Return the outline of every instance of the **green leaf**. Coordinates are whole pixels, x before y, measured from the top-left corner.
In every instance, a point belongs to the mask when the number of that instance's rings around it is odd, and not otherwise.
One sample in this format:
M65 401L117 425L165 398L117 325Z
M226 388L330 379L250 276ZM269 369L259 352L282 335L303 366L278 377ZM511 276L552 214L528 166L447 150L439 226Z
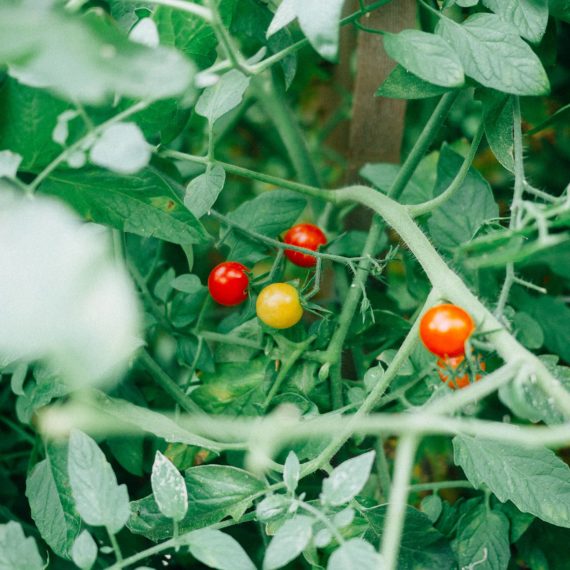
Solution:
M196 103L195 112L199 115L207 118L210 124L214 124L218 119L236 107L242 102L243 96L250 82L250 78L247 77L238 70L231 70L223 75L213 86L206 88Z
M221 166L215 165L212 169L191 180L187 187L184 202L185 205L194 215L198 219L208 213L216 201L225 184L225 171Z
M185 539L191 553L196 559L211 568L219 570L255 570L255 567L248 555L238 542L232 537L218 530L212 529L202 529L188 534Z
M242 227L269 237L275 237L290 227L298 218L306 206L306 199L289 190L274 190L274 191L262 193L254 199L246 202L229 214L230 219ZM266 256L267 247L258 242L247 238L244 233L236 230L231 230L224 241L230 248L229 259L240 261L245 264L253 264Z
M300 476L300 463L298 458L294 451L290 451L285 462L284 467L283 476L283 480L287 488L290 493L294 493L298 485L299 480Z
M389 56L395 60L407 70L427 82L444 87L457 87L464 84L464 75L461 63L449 44L440 36L417 30L405 30L397 34L386 33L383 37L384 47Z
M453 568L455 561L451 547L440 532L434 528L429 518L425 515L411 506L407 506L399 556L399 570L414 570L418 568ZM381 505L367 509L361 509L361 511L370 524L373 531L378 537L382 537L384 531L388 505Z
M167 517L172 519L177 522L183 519L188 509L188 495L184 479L172 462L157 450L153 466L151 476L151 482L154 498L161 512Z
M152 17L157 25L161 44L176 47L201 68L205 68L215 63L216 55L217 38L210 24L199 16L164 6L158 6ZM232 17L237 0L219 0L218 9L223 22L226 27L231 23Z
M433 212L428 222L429 231L436 244L442 248L451 250L472 239L479 227L487 220L498 217L499 212L498 207L494 200L493 193L488 182L480 175L478 171L471 167L461 187L444 203ZM434 192L434 196L441 194L452 182L460 168L464 159L452 150L449 146L445 145L442 149L437 169L438 177Z
M434 494L426 496L422 499L421 504L421 511L426 514L432 523L435 523L441 515L443 508L443 504L441 499L438 494Z
M550 88L548 78L540 61L530 48L518 35L516 29L501 20L497 15L480 13L471 16L461 25L447 18L440 19L437 30L440 35L449 42L456 51L463 66L466 74L485 86L516 95L542 95L548 93Z
M324 479L320 498L322 503L333 506L340 506L352 500L362 489L368 480L372 467L375 455L374 451L369 452L347 460L336 467L328 477Z
M96 169L88 169L74 172L59 172L46 180L39 189L42 193L59 197L70 205L86 219L145 237L154 237L177 244L186 245L206 242L209 238L203 226L185 206L172 185L166 177L154 169L146 169L134 176L123 176Z
M0 89L0 148L8 149L21 155L23 159L20 168L24 171L36 171L51 162L61 151L61 147L52 140L52 132L56 124L58 116L68 108L68 104L52 96L47 92L22 85L13 78L7 77Z
M506 516L501 512L488 510L485 504L480 503L475 507L464 514L459 522L457 536L453 543L453 547L456 554L458 563L460 568L465 568L479 561L485 561L478 565L481 569L506 570L511 556L509 542L509 522Z
M267 364L267 359L263 357L249 362L246 368L242 362L234 363L222 363L217 365L215 372L202 374L201 378L202 384L191 393L192 399L208 413L233 413L243 412L243 408L248 404L249 400L257 394L263 395L260 389L265 378L265 372Z
M31 537L26 537L23 532L21 525L12 521L5 524L0 525L0 570L43 570L45 567L44 563L39 554L35 540Z
M186 515L179 525L180 531L185 532L199 529L212 525L229 516L238 520L256 497L264 491L265 485L246 471L233 467L218 465L205 465L188 469L185 473L189 507ZM172 521L161 513L152 495L131 503L131 516L127 526L134 534L141 534L154 541L160 541L172 536Z
M486 137L490 147L500 164L510 172L514 172L514 137L513 114L513 104L512 97L503 94L499 92L487 89L479 89L479 93L484 109L484 118L483 116Z
M171 443L179 443L204 448L216 452L221 451L216 445L203 438L188 431L161 413L139 406L127 401L110 397L100 391L92 391L97 403L97 410L99 414L111 416L114 420L124 422L132 429L132 425L143 431L151 433Z
M274 34L288 25L296 18L296 0L283 0L278 6L276 11L267 31L267 35L268 37Z
M75 508L67 471L67 446L48 444L46 448L46 459L38 463L26 478L26 494L30 507L32 517L42 537L54 552L59 556L66 558L70 557L72 546L81 529L81 520Z
M72 16L43 4L32 11L25 6L5 6L0 9L0 36L4 37L0 51L0 63L11 63L11 75L32 86L48 87L63 97L95 105L104 103L116 94L128 97L154 100L181 95L190 88L194 73L194 68L191 62L174 50L164 47L150 48L130 41L115 28L93 12L82 16Z
M151 155L151 147L146 141L140 128L135 123L116 123L106 128L91 148L89 156L92 163L120 174L135 174L148 165Z
M544 333L542 328L539 323L528 314L523 312L518 312L513 319L513 325L516 337L527 348L535 350L541 348L544 342Z
M548 396L538 385L534 377L518 376L510 383L500 388L499 395L502 402L511 409L513 413L522 418L535 422L543 421L550 425L562 423L565 419L554 399ZM555 378L559 380L565 390L570 391L570 368L557 365L559 356L543 355L538 357Z
M309 2L302 0L295 0L295 9L301 29L315 50L324 58L333 61L336 59L338 50L340 21L344 0L313 0Z
M278 529L266 550L263 565L263 570L275 570L281 568L299 556L309 543L311 539L313 519L303 515L298 515L288 520Z
M125 485L118 485L113 469L93 439L75 428L71 433L69 444L68 465L69 477L73 496L77 510L85 522L90 525L107 527L109 531L115 534L121 530L129 518L129 505L128 492Z
M354 538L345 542L331 554L326 570L375 570L379 568L383 568L383 563L381 555L377 553L374 547L368 542L360 538Z
M483 4L498 15L501 19L512 25L517 29L521 36L534 43L540 42L546 30L549 15L548 0L483 0Z
M542 295L535 297L517 290L512 298L517 301L517 305L532 317L537 323L543 323L547 326L542 327L544 335L544 345L553 353L557 354L566 361L570 363L570 308L561 300L548 295Z
M72 559L75 565L77 566L82 570L90 570L96 561L98 550L97 545L88 530L83 530L74 543L72 549Z
M374 95L399 99L419 99L428 98L444 94L450 90L450 89L423 80L406 69L401 65L397 65L378 89Z
M502 503L509 500L515 504L520 511L532 514L545 521L558 526L570 527L570 468L550 450L545 448L535 448L460 435L453 439L455 463L461 466L470 482L477 488L486 485Z

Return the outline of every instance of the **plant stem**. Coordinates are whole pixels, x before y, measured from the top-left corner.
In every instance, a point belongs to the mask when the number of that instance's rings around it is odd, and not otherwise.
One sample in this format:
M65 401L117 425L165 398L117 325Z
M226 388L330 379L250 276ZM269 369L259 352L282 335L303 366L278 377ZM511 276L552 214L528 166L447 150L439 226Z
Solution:
M457 190L461 187L468 173L476 154L484 133L484 124L482 120L471 144L469 151L455 177L446 190L432 199L421 204L413 205L408 206L408 211L413 218L429 212L440 206L454 195Z
M320 520L331 533L339 545L346 543L343 537L336 527L331 522L326 515L325 515L320 511L309 504L299 500L297 504L300 508L312 514L316 519Z
M256 240L278 249L285 250L299 251L299 252L311 255L317 258L326 259L347 265L354 261L360 260L362 258L351 258L312 250L290 244L287 244L254 231L236 222L227 216L224 215L215 210L211 210L210 215L221 221L225 225L241 232L251 237Z
M265 348L255 341L233 335L201 330L195 332L196 335L208 341L241 346L255 350L262 350Z
M391 487L391 479L387 461L383 438L380 435L376 440L376 469L379 480L382 498L386 502L389 500Z
M394 481L390 496L390 500L384 525L381 546L381 553L383 557L383 569L392 570L397 566L398 555L405 517L409 487L418 441L416 435L406 434L401 437L398 444L394 468Z
M277 376L270 389L262 406L264 410L268 408L273 399L278 392L291 369L298 360L303 354L307 345L304 342L301 347L293 351L285 362L283 362ZM311 340L315 340L313 336Z
M334 193L320 188L270 175L256 172L246 168L220 161L214 162L223 167L226 172L240 176L257 180L272 185L277 186L299 192L307 196L310 196L334 202L335 200ZM207 157L202 157L171 150L165 150L160 153L161 156L207 165L208 161Z
M467 480L459 480L457 481L448 481L428 483L417 484L409 486L409 492L435 491L447 489L463 488L467 488L474 489L474 485Z
M122 552L119 544L114 533L111 531L109 527L106 527L107 532L114 552L116 557L116 561L119 563L124 560L123 559Z
M270 78L256 78L252 83L255 96L264 109L268 118L274 125L282 140L297 176L300 181L311 186L320 187L321 183L319 176L310 155L306 140L284 96L283 90L277 86L275 78L271 76Z
M513 198L511 206L511 214L509 224L509 229L513 231L519 228L519 216L525 184L521 115L519 97L513 97L513 113L514 145L513 149L514 157L514 168L515 180ZM513 262L508 262L506 266L506 273L495 312L498 318L502 318L503 313L506 306L511 289L514 283L515 274Z
M204 415L204 411L192 400L187 396L184 392L162 369L146 350L142 350L140 357L141 362L157 383L181 408L190 413Z
M251 74L246 61L239 50L235 45L233 39L228 32L224 25L219 12L216 0L206 0L210 14L210 22L220 45L222 46L233 68L238 70L247 75Z

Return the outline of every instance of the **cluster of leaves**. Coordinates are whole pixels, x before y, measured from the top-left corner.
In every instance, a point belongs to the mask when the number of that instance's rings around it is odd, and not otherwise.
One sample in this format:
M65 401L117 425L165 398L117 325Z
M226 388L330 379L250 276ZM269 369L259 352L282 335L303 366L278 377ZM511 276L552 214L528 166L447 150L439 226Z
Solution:
M367 232L343 228L348 211L315 197L320 180L335 186L346 163L322 148L310 76L329 82L339 50L339 30L389 2L373 2L341 20L343 0L222 0L199 3L162 1L40 2L21 0L0 5L0 404L2 431L0 466L0 569L125 567L169 563L226 570L295 568L372 570L385 564L377 549L389 533L391 443L358 436L347 442L340 428L318 437L289 441L286 433L241 437L240 419L279 415L283 404L302 421L336 416L331 369L338 371L343 412L359 409L382 385L431 287L417 260L386 231L369 248ZM564 108L550 117L549 108L568 87L570 72L555 57L568 41L569 8L565 0L444 0L440 8L420 0L423 29L381 33L385 50L397 64L375 95L410 100L410 117L430 112L435 96L458 97L441 144L434 144L408 181L398 201L418 211L417 224L481 300L498 307L496 315L522 346L537 352L547 369L570 391L570 311L567 306L570 195L543 173L546 190L534 188L521 172L515 144L521 95L525 118L532 122L529 145L546 131L559 137L548 150L568 156ZM397 568L564 568L570 516L570 472L563 453L463 434L453 438L453 448L426 440L412 478L420 485L403 508ZM255 317L255 294L238 310L213 307L204 282L220 256L247 264L258 282L289 281L317 293L314 315L284 333L266 328ZM464 414L500 422L563 424L565 415L533 380L519 375L491 398L463 409ZM450 393L438 377L434 357L419 345L400 364L377 408L386 414L412 411ZM304 217L320 222L330 238L315 273L284 264L279 235ZM405 168L378 162L364 165L359 175L381 193L389 194ZM503 222L513 173L522 192L513 205L513 223ZM489 334L481 344L490 372L500 365ZM455 479L461 469L467 481L443 481L441 493L423 494L434 478ZM353 289L364 299L347 315L343 308ZM470 162L484 134L486 145L474 167ZM516 281L503 283L504 270L516 272ZM509 182L490 186L498 171ZM353 364L340 371L341 351ZM223 425L236 419L236 435ZM329 354L341 331L341 348ZM308 144L297 123L308 127ZM474 139L467 150L462 135ZM467 488L459 498L451 488Z

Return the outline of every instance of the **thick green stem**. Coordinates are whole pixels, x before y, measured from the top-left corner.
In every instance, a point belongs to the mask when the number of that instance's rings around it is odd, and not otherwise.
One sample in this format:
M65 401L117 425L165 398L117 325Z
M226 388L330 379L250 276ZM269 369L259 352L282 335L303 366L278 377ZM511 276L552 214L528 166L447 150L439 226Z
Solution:
M327 354L333 368L339 366L343 346L350 327L351 322L361 300L362 292L370 271L375 248L383 230L383 223L379 217L374 217L362 254L362 258L339 316L338 325L327 349ZM396 177L388 194L392 198L397 200L401 195L424 155L440 129L448 113L456 99L457 94L453 92L447 94L442 97ZM331 374L333 402L335 409L342 406L342 396L341 387L337 374Z
M518 97L513 97L513 124L514 130L513 134L514 144L513 152L514 154L514 168L515 180L513 198L511 206L511 215L509 225L511 231L518 229L519 213L522 201L525 183L522 130L521 121L520 101ZM495 312L498 318L502 318L515 277L514 262L508 262L506 268L506 273Z
M283 362L280 370L268 393L263 405L263 409L267 409L275 396L278 392L290 371L295 364L302 355L305 350L306 346L304 343L301 347L293 351L285 362Z
M392 570L397 567L398 556L407 506L407 501L409 490L409 484L413 467L418 441L417 436L410 434L406 434L399 439L394 469L394 480L390 496L390 500L384 525L381 546L381 553L383 557L383 569Z

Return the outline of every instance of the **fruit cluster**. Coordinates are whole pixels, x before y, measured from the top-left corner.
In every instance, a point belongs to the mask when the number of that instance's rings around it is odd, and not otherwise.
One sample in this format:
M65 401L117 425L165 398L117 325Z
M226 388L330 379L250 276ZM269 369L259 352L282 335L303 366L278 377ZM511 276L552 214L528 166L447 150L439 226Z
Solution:
M293 285L286 283L273 283L261 289L256 302L256 313L259 319L268 326L277 329L284 329L292 327L299 322L303 315L303 309L298 291ZM240 263L233 261L226 261L215 267L211 272L208 279L208 286L211 297L220 304L226 306L236 306L247 300L249 293L249 269ZM312 224L302 223L291 227L284 236L284 243L296 247L302 248L316 252L319 247L327 243L326 236L320 228ZM316 266L316 256L297 250L285 249L285 255L295 265L306 268Z
M465 345L475 329L475 325L470 315L463 308L450 304L440 304L429 309L422 317L420 323L420 337L425 347L432 353L439 357L437 363L440 380L453 389L467 387L471 384L468 364L465 359ZM480 371L484 371L486 367L484 362L478 357L473 364L477 369L474 376L476 382L482 378Z

